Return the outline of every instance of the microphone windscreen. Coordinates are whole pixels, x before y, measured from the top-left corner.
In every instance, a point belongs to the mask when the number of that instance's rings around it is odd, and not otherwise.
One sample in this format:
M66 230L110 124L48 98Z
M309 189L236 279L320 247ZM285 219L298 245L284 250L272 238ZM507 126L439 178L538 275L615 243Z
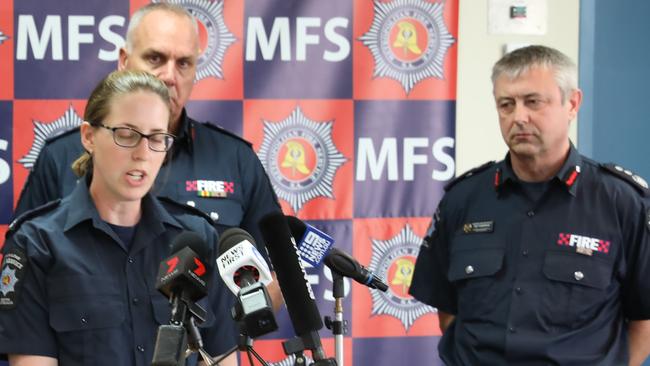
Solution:
M286 216L285 216L290 229L292 234L296 241L300 240L304 235L306 230L307 230L307 225L301 220L294 216L290 216L288 215Z
M228 229L224 231L219 240L218 246L219 248L219 255L221 255L239 243L243 241L247 240L253 245L255 245L255 242L251 235L246 231L240 228L233 227Z
M260 230L266 244L270 259L276 272L277 277L293 327L297 335L301 336L313 331L318 331L323 325L319 311L315 301L315 297L300 261L295 241L290 232L285 216L278 211L264 216L259 223Z
M179 251L185 247L188 247L194 251L199 257L205 263L208 257L209 249L207 244L204 239L195 232L187 231L183 231L173 239L171 245L170 243L171 253L169 254L173 254Z

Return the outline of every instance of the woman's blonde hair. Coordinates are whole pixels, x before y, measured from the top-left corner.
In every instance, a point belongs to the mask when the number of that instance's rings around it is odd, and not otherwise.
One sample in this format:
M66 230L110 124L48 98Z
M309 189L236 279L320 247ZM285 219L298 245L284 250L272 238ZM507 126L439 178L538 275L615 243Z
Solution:
M111 102L117 97L140 91L147 91L157 94L169 109L171 108L169 93L165 84L154 76L144 71L137 71L123 70L112 72L99 82L89 97L84 113L84 120L94 126L99 126L109 114L110 110ZM85 151L72 165L73 172L79 177L92 173L92 155Z

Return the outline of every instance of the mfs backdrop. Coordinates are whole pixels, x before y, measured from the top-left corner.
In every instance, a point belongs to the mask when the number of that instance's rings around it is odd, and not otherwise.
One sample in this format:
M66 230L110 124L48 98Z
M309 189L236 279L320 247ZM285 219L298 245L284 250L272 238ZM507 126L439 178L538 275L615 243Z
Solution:
M458 0L394 0L175 0L195 15L199 23L202 50L189 113L193 118L220 125L251 141L267 171L285 213L295 215L335 237L335 245L371 267L391 286L387 293L379 293L347 280L344 316L349 322L344 344L346 365L439 364L435 349L439 334L435 310L416 301L407 294L418 249L447 181L453 178L455 170L455 112ZM0 10L0 234L5 232L23 184L46 138L80 123L86 97L99 79L116 68L118 50L122 46L130 14L148 1L60 0L2 0ZM293 334L286 312L279 313L280 330L254 343L265 359L278 365L292 364L282 353L281 340ZM307 268L322 315L333 315L332 276L327 268ZM333 335L326 329L320 332L328 355L334 357ZM298 151L305 159L293 160Z

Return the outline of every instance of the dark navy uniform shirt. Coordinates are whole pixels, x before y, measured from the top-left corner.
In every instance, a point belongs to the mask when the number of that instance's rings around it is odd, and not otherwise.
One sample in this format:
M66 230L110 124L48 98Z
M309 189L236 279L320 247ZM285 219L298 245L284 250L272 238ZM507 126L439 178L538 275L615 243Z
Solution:
M260 252L266 257L266 252L262 247L263 240L258 227L259 219L269 213L281 210L269 180L260 162L250 144L238 137L213 125L199 123L189 118L184 111L181 117L182 122L178 138L175 142L168 160L161 169L152 192L155 196L165 196L197 208L206 213L214 220L219 233L230 227L240 227L251 234L260 248ZM71 165L83 152L78 128L49 140L42 149L22 192L16 209L15 216L53 200L64 197L74 189L77 179L71 169Z
M424 242L417 260L410 293L417 299L455 316L455 320L443 335L439 344L439 355L449 365L627 365L628 349L626 320L650 320L650 214L646 188L634 182L631 177L581 156L572 145L567 161L536 201L529 198L530 189L515 176L508 160L486 165L455 181L444 196L434 217L433 231Z
M119 242L119 238L99 216L88 192L86 185L79 183L73 193L59 203L55 202L26 215L37 216L10 231L3 250L2 283L0 295L0 354L22 354L47 356L57 358L60 365L130 365L147 366L151 364L158 325L170 323L169 300L156 290L155 284L160 262L171 255L169 245L175 236L186 230L194 231L205 240L210 249L209 257L213 264L216 257L217 233L206 217L200 216L192 209L160 201L147 194L143 199L143 214L128 252ZM222 354L235 345L230 326L222 327L233 320L228 319L229 292L219 279L216 268L212 274L207 300L212 306L205 306L209 314L206 322L201 326L206 350L213 355Z

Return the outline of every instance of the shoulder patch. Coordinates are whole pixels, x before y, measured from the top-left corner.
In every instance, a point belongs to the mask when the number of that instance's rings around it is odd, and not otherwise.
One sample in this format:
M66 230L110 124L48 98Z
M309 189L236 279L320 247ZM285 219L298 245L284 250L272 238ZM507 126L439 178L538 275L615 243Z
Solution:
M166 196L157 196L156 198L160 201L166 206L170 206L172 207L203 218L212 226L215 224L211 217L204 212L195 207L184 204Z
M41 215L54 209L60 205L61 199L56 199L45 204L37 207L31 210L26 211L21 215L14 219L10 224L7 232L7 236L11 233L17 231L24 222Z
M646 196L650 194L649 186L647 181L643 178L633 172L618 165L611 163L605 164L600 164L600 167L604 169L605 171L614 175L624 180L629 183L637 189L642 195Z
M200 122L192 121L196 124L199 124L206 127L210 129L229 136L239 140L244 143L248 146L252 148L252 143L246 140L242 137L232 132L214 124L207 122Z
M24 251L18 248L12 248L5 253L0 268L0 311L5 310L9 310L15 308L18 301L26 271L28 266L28 261Z
M471 169L459 176L447 183L444 187L444 191L449 191L453 186L459 182L476 174L477 173L487 169L495 164L495 161L490 161L488 162L475 168Z
M48 137L45 142L50 142L78 132L80 131L80 127L79 126L75 126L65 130L64 130L53 135Z

